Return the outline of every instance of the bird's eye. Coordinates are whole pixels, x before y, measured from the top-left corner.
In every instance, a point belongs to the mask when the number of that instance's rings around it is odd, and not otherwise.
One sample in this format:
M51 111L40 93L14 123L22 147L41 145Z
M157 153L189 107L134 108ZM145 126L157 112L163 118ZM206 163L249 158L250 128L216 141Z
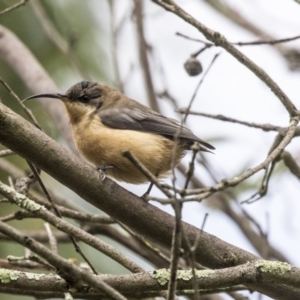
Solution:
M83 103L85 103L89 102L90 99L87 95L83 95L79 97L78 96L78 100Z
M82 81L80 82L82 89L86 89L89 85L90 82L88 81Z

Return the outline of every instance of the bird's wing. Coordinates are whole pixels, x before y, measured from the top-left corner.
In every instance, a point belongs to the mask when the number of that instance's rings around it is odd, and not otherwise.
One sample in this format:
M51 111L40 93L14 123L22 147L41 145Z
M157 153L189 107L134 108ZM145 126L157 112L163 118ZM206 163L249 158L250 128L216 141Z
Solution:
M131 109L127 108L122 108L108 108L98 112L99 117L104 125L112 128L134 130L147 132L154 133L162 135L171 137L175 137L179 132L179 138L188 140L186 141L192 143L195 141L198 142L207 148L211 149L215 149L212 145L200 139L196 136L187 128L183 126L176 120L169 118L163 116L151 110L140 110L136 108Z

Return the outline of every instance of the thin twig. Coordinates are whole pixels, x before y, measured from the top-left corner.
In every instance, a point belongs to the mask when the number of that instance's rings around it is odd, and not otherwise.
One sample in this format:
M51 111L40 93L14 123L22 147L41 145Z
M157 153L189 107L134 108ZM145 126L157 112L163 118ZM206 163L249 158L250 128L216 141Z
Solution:
M1 150L0 153L0 157L4 157L14 155L15 153L13 151L9 150Z
M241 208L241 209L245 217L249 220L254 224L258 231L262 238L263 236L264 240L266 238L266 234L262 229L260 225L246 210L242 207ZM267 259L266 257L263 258Z
M179 194L182 192L182 189L176 188L176 186L174 190L174 187L166 183L161 183L161 185L162 187L170 190Z
M198 153L200 149L199 144L195 143L194 144L191 148L192 152L192 157L189 163L189 166L186 174L186 178L183 191L182 190L182 195L184 195L184 190L186 190L188 186L190 180L194 173L194 169L196 156Z
M187 109L186 110L184 118L184 123L185 123L187 118L189 114L189 111L195 99L199 89L201 85L202 84L214 63L220 54L221 53L217 53L212 60L209 66L203 75L196 88L189 103L189 105Z
M71 218L72 219L83 222L90 223L105 225L111 224L115 224L117 222L116 221L109 217L101 216L95 214L81 213L74 210L68 209L64 207L60 206L58 207L57 207L63 217ZM0 218L4 222L5 222L13 220L22 220L28 218L36 218L36 216L35 215L23 210L20 210L8 215ZM30 198L36 202L43 205L48 208L51 208L51 205L42 201L37 202L35 197L32 197L32 195L29 195Z
M168 190L162 187L162 186L153 174L142 164L134 154L129 151L125 151L124 153L123 151L123 156L125 157L135 165L141 173L147 177L151 183L152 183L162 191L167 197L172 198L173 196Z
M292 156L289 152L285 151L281 154L281 159L282 159L285 165L290 171L293 175L295 175L299 180L300 178L300 168L297 162Z
M8 181L9 185L11 188L15 188L13 180L14 179L10 176L8 176Z
M199 244L200 238L205 226L208 215L207 213L206 213L202 222L201 229L201 231L197 232L197 235L194 243L192 246L186 235L184 235L186 243L187 243L188 247L188 255L186 256L192 269L193 279L194 298L195 300L199 300L200 298L199 284L198 283L196 279L196 265L198 265L196 262L195 256L195 252ZM204 269L205 269L202 265L201 267Z
M132 236L140 243L146 247L152 252L156 255L163 259L165 262L170 263L170 258L168 257L164 254L156 247L153 246L149 241L145 240L145 238L137 234L128 227L121 223L122 222L117 222L120 226Z
M182 128L183 120L180 127L174 137L174 145L172 151L171 167L172 173L172 181L173 189L175 192L171 202L173 208L175 213L175 224L173 229L172 240L171 254L170 275L170 281L169 279L167 298L168 300L172 300L177 299L176 293L177 281L177 277L178 263L180 256L181 247L182 241L182 227L181 223L182 215L182 204L178 201L177 197L176 188L176 176L175 172L176 162L176 157L178 149L179 143L179 136L181 132Z
M267 235L263 230L259 223L242 207L240 207L244 215L257 229L261 237L264 241L264 245L266 245L268 249L267 250L271 249L268 241ZM261 256L265 259L269 259L269 251L263 251L266 252Z
M231 42L231 44L239 46L247 46L258 45L262 45L266 44L273 45L281 43L284 43L296 40L300 38L300 35L299 35L292 37L288 38L276 39L263 40L259 40L247 42ZM214 45L211 43L207 42L200 39L192 38L184 34L177 32L175 34L186 39L193 41L202 43L206 45Z
M286 128L269 124L261 124L250 122L243 121L233 118L227 117L223 115L218 114L218 115L211 114L199 112L192 111L188 111L190 115L196 115L205 117L218 120L227 122L236 123L250 127L261 129L266 132L271 131L276 131L285 130ZM186 114L187 110L187 108L183 108L176 110L176 111L182 114Z
M167 198L168 199L164 198L158 197L150 195L147 195L147 201L151 201L149 200L155 201L163 205L168 205L173 203L172 200L173 199Z
M213 45L212 43L204 41L200 39L193 38L179 32L176 32L175 35L179 36L188 40L197 42L201 43L205 45Z
M161 98L165 98L169 100L171 102L175 109L179 109L178 108L177 100L174 98L175 97L171 95L167 89L165 89L165 90L159 93L156 93L157 97Z
M133 0L134 4L134 15L136 19L136 27L138 40L139 52L139 58L142 69L143 75L145 82L147 94L150 105L151 108L159 113L159 108L155 94L154 88L154 84L152 79L151 74L150 66L148 58L148 52L149 46L146 41L144 34L143 13L143 1L137 0Z
M0 216L0 221L4 222L8 222L12 220L20 220L20 219L29 218L35 218L35 216L33 214L23 210L19 210L21 211L18 211L14 213L1 217ZM18 215L21 215L21 218L19 219L18 217Z
M35 126L40 129L41 129L41 127L38 123L36 119L30 109L29 109L25 106L21 100L14 92L4 80L0 77L0 82L9 92L17 101L21 106L25 112L32 121Z
M249 198L240 202L241 204L248 203L246 204L251 204L261 199L267 194L269 181L273 172L275 165L275 161L271 163L271 167L268 167L266 168L264 176L261 182L261 184L259 190L256 192Z
M168 295L167 299L170 300L174 300L176 297L177 277L178 263L180 256L181 247L182 239L182 227L181 223L182 213L182 205L178 200L175 192L175 196L173 201L172 201L174 212L175 210L175 225L173 230L172 243L171 253L170 276L168 288Z
M265 196L267 194L268 190L268 185L272 174L274 170L276 165L280 160L280 155L274 159L271 163L271 165L266 167L265 170L265 174L261 183L261 185L258 191L253 195L249 198L241 202L241 204L246 203L250 204L259 200ZM268 155L279 145L282 140L284 135L283 131L282 131L277 134L271 147L268 153Z
M119 30L123 27L116 26L116 21L115 4L115 0L108 0L108 2L110 10L110 30L112 37L111 36L112 43L111 41L112 58L116 83L118 90L122 93L124 93L124 85L121 79L119 66L118 55L118 38Z
M13 256L11 255L7 256L7 259L10 263L15 265L15 264L19 265L21 262L21 267L22 265L25 266L26 266L26 261L28 263L29 263L28 265L32 264L31 265L36 268L37 265L43 266L44 269L54 271L56 268L45 261L39 257L35 255L30 255L26 254L26 256L19 257ZM23 263L25 263L25 264L22 264Z
M13 10L14 10L26 4L29 0L23 0L13 5L12 6L5 9L0 12L0 16L10 12Z
M44 225L45 228L49 239L49 244L51 248L51 249L54 253L58 253L57 241L54 235L53 234L51 229L49 223L45 222Z
M292 37L288 38L278 39L264 40L260 40L248 42L239 42L231 43L238 46L250 46L263 45L267 44L270 45L274 45L276 44L290 42L296 40L300 38L300 35L299 35Z

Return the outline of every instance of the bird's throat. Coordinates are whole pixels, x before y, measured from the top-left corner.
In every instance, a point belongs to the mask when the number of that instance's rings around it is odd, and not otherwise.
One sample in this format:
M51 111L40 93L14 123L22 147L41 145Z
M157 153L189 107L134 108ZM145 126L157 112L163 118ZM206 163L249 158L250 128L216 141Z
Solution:
M64 104L65 106L70 119L70 121L72 125L76 124L80 122L84 119L91 115L95 110L96 109L92 106L85 105L80 103L64 102Z

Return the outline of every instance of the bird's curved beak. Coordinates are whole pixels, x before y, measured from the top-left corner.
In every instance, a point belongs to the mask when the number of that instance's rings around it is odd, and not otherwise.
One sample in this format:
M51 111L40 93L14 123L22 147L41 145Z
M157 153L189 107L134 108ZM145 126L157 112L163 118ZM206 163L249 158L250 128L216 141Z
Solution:
M55 93L47 93L43 94L38 94L28 97L21 101L24 102L28 100L36 98L50 98L59 99L63 101L65 100L63 99L67 99L67 96L65 94Z

